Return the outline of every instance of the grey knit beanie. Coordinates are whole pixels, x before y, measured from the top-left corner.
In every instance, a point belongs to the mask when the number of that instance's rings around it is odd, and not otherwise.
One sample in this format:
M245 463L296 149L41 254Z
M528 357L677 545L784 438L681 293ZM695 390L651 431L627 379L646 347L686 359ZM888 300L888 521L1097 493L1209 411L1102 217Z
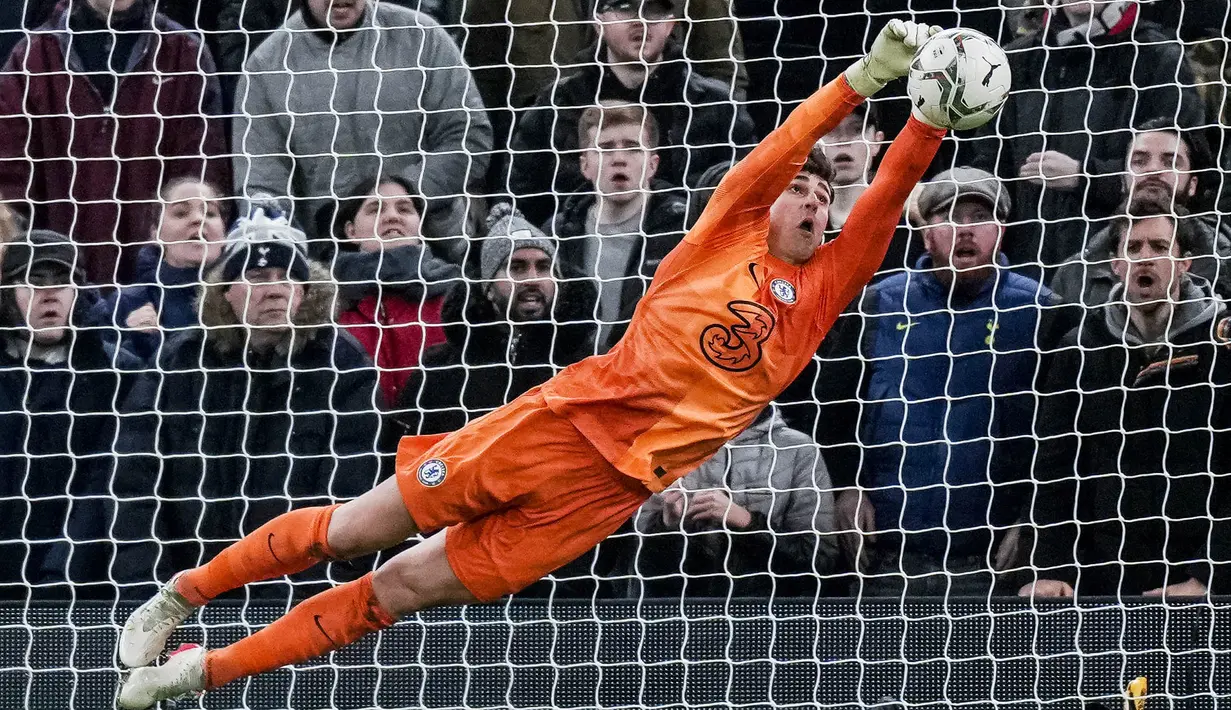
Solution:
M507 267L512 254L519 249L528 248L538 249L554 259L557 249L555 241L524 218L521 214L506 203L500 203L492 207L487 218L488 231L480 252L480 278L484 280L492 280L501 269Z

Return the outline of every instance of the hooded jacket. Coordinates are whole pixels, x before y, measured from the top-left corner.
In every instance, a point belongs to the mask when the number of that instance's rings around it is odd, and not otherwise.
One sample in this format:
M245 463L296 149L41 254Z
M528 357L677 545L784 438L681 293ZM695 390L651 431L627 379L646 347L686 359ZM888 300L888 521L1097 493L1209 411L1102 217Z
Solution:
M164 338L180 330L197 326L200 322L196 304L202 277L202 268L197 266L184 268L172 266L161 258L160 248L156 245L148 245L139 252L132 286L122 287L99 301L92 314L94 321L120 329L122 346L147 362L154 363ZM151 333L128 329L126 324L130 314L147 304L153 304L158 312L160 331Z
M833 530L834 505L830 477L813 439L787 426L772 404L765 414L693 472L680 480L685 491L716 489L728 493L733 503L749 510L753 520L748 529L734 532L712 524L668 528L662 521L663 506L661 493L650 498L634 518L637 531L646 536L639 548L647 552L638 556L628 573L644 579L644 595L710 597L815 594L820 576L832 571L838 550Z
M644 105L654 114L660 128L660 164L656 176L674 186L693 186L711 165L734 161L747 153L755 142L754 127L746 108L732 101L730 86L692 71L676 50L655 67L642 87L629 89L593 60L595 50L589 49L577 61L584 64L562 80L548 87L519 121L511 140L508 188L517 198L517 207L534 223L543 224L559 210L554 195L581 192L586 184L578 163L578 126L582 111L602 99L620 99Z
M608 349L616 343L625 331L637 304L644 295L659 264L682 240L686 231L687 199L680 190L673 190L669 184L656 180L651 187L641 226L641 244L631 255L625 272L627 276L638 275L642 280L627 280L622 288L619 318L621 322L612 332L607 342L599 344ZM585 262L585 240L580 237L589 236L587 226L588 215L597 202L597 194L590 192L571 196L565 202L562 210L544 230L560 240L560 259L572 264L580 264Z
M381 390L385 403L396 404L412 371L419 366L423 350L446 341L443 330L439 327L445 294L461 275L460 267L434 257L420 246L406 246L375 253L340 251L334 258L334 277L338 281L341 306L338 322L361 343L372 358L379 372Z
M117 564L117 579L146 582L156 577L202 563L227 544L288 509L352 498L372 488L378 477L379 396L376 375L369 358L353 337L331 324L335 293L325 270L314 263L301 306L294 319L295 335L269 353L258 354L245 348L246 333L228 304L216 268L202 294L201 321L203 327L171 336L161 353L158 371L147 371L129 396L119 443L120 459L114 485L122 500L121 559Z
M1053 290L1068 302L1094 307L1102 306L1111 300L1110 294L1120 281L1111 268L1111 262L1114 257L1113 235L1110 227L1105 227L1092 237L1084 250L1071 256L1060 266L1050 284ZM1224 297L1231 296L1231 235L1231 221L1222 219L1217 215L1196 215L1191 218L1195 223L1193 232L1199 241L1195 246L1190 272L1213 284L1215 293Z
M328 204L330 196L350 194L364 178L384 172L405 176L438 204L424 216L424 234L437 238L461 235L461 210L444 207L445 198L461 195L484 177L492 147L492 130L477 89L457 47L446 31L428 16L387 2L370 3L358 27L341 41L311 26L302 8L251 53L237 87L233 137L237 188L246 196L289 196L297 200L297 220L311 238L324 238L312 217Z
M152 17L154 32L140 33L127 67L117 79L113 100L107 103L92 82L83 80L81 60L71 48L67 8L61 7L44 26L17 46L0 75L0 193L5 199L34 204L32 226L69 234L78 244L90 246L82 251L88 282L101 285L130 282L134 273L139 248L112 246L144 241L150 232L149 201L164 182L180 175L202 175L227 195L231 182L222 123L220 92L211 56L196 34L156 13Z
M999 268L972 298L959 301L933 273L931 255L922 256L913 271L889 277L866 290L861 311L864 320L861 359L871 364L864 393L859 442L864 449L861 481L874 505L877 530L883 533L906 532L911 548L936 554L979 555L991 548L989 527L1012 523L1017 512L1015 500L1004 485L1027 474L1013 469L999 445L1029 433L1029 408L1038 362L1044 307L1056 304L1055 296L1038 282L1010 271L1002 254Z
M1165 343L1144 343L1130 324L1117 288L1109 304L1088 312L1081 325L1068 334L1049 368L1036 430L1043 441L1034 471L1036 489L1030 514L1038 532L1033 563L1040 578L1073 582L1079 593L1094 595L1131 595L1196 578L1217 595L1231 590L1231 454L1227 439L1231 424L1228 396L1231 379L1231 321L1207 282L1197 277L1186 277Z
M1130 128L1154 118L1167 118L1189 128L1202 119L1201 100L1194 88L1193 74L1179 43L1151 22L1138 20L1133 29L1095 38L1092 44L1057 46L1057 34L1069 26L1063 12L1053 12L1048 27L1018 39L1006 47L1013 78L1013 93L996 120L979 129L973 141L967 141L963 161L1000 176L1011 191L1012 205L1004 247L1013 265L1042 261L1045 266L1055 266L1084 247L1089 220L1110 216L1121 199L1123 162L1131 139ZM1028 155L1043 150L1058 151L1079 160L1083 176L1077 188L1069 191L1041 187L1018 176Z
M23 580L35 585L72 583L75 594L93 596L107 591L94 585L107 582L112 545L96 541L107 540L115 509L108 496L117 427L116 405L127 397L141 362L134 356L105 341L98 329L78 328L69 342L67 360L59 364L26 360L27 342L10 331L0 333L0 541L0 597L25 597L29 590ZM14 327L14 305L6 303L4 329ZM68 593L68 587L34 589L34 594ZM79 299L77 323L85 313L84 301ZM0 301L12 299L8 288Z
M429 434L456 431L477 417L506 404L535 386L541 385L565 367L594 353L596 328L593 317L597 294L592 282L569 272L557 280L557 293L551 322L512 324L498 311L484 292L486 284L476 282L456 284L447 296L442 312L446 341L424 353L423 367L413 372L400 402L400 418L409 434Z

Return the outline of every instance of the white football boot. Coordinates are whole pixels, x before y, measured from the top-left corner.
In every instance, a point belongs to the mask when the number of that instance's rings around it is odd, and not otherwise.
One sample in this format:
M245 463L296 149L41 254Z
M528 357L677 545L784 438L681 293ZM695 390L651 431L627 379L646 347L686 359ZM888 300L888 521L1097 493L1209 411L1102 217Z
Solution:
M195 697L203 693L205 686L205 667L206 649L200 646L185 644L172 654L164 665L142 667L132 670L122 681L116 705L123 710L145 710L154 706L161 701Z
M120 635L118 653L120 661L125 667L136 668L149 665L162 653L170 636L179 625L195 612L198 607L191 604L174 589L177 576L170 580L155 596L136 609L126 622Z

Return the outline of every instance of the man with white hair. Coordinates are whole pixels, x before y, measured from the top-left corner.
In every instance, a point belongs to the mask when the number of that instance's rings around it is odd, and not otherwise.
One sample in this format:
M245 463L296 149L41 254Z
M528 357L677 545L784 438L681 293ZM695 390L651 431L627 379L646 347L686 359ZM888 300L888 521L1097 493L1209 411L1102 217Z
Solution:
M126 500L115 531L123 541L114 573L128 581L149 581L157 564L173 570L209 557L220 547L250 531L253 522L316 501L355 495L374 486L379 468L376 452L379 429L377 375L365 350L351 335L331 322L336 287L325 270L306 256L304 235L281 217L242 219L229 236L225 251L208 274L200 296L201 326L169 336L155 369L148 370L129 395L119 442L120 460L115 479L115 488ZM256 590L258 594L286 599L286 588L275 585Z

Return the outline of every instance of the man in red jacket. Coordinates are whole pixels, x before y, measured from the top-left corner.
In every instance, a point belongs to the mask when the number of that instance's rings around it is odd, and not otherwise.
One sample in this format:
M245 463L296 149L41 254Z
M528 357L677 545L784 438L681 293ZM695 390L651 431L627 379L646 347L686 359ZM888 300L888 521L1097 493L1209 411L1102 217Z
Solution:
M223 128L219 117L221 101L212 58L196 36L155 11L153 0L63 0L42 29L17 45L0 75L0 199L30 205L32 226L67 233L83 248L78 256L90 282L100 284L126 283L131 277L141 242L148 240L152 202L166 179L186 175L203 176L227 194L231 184Z

